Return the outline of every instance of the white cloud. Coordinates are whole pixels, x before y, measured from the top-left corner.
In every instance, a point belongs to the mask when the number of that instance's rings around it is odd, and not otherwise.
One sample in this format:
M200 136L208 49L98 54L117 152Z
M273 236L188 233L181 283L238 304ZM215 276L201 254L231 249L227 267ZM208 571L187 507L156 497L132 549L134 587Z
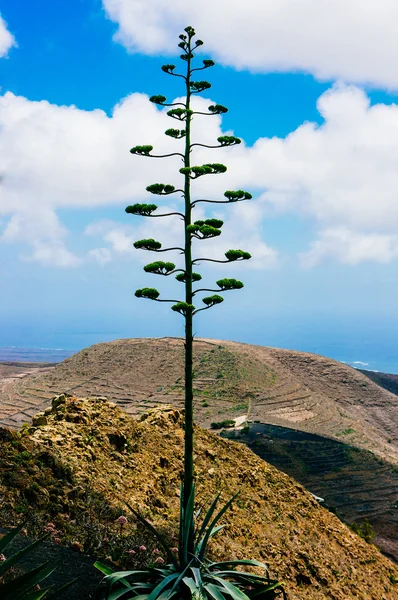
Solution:
M342 264L356 265L362 262L366 262L370 261L384 264L389 262L398 256L398 236L374 234L363 234L351 231L344 228L337 228L335 229L327 229L320 232L318 238L311 246L310 250L301 256L303 266L309 268L313 267L327 259L338 259Z
M396 257L395 240L398 224L398 106L381 104L370 107L367 96L358 88L339 84L320 97L317 106L324 119L324 124L305 123L285 138L260 138L252 148L242 144L234 148L215 150L195 147L192 154L194 165L214 161L225 163L228 167L226 175L203 177L193 183L194 198L220 199L225 189L246 189L254 193L255 201L231 206L200 204L195 208L194 218L216 215L225 220L224 235L206 244L206 255L219 259L228 248L241 248L252 253L255 258L246 265L254 268L274 267L278 261L277 251L268 246L262 235L262 222L272 213L294 212L303 215L319 232L304 262L311 265L330 257L351 264L369 260L389 262ZM150 143L158 154L181 151L183 142L164 137L164 129L177 126L143 94L133 94L120 102L109 117L101 110L89 112L70 107L52 105L47 102L35 102L7 93L0 97L0 173L2 177L0 201L0 217L6 224L1 241L31 244L33 259L48 262L42 247L51 247L55 262L64 266L78 264L78 260L66 246L67 232L57 218L57 209L115 205L117 211L134 202L155 201L166 210L182 210L181 194L163 199L149 195L144 188L151 183L162 182L181 186L180 157L154 160L129 155L132 145ZM103 264L117 253L141 260L132 248L133 241L143 237L157 237L166 245L175 245L181 231L178 217L167 219L142 219L125 214L126 223L91 225L86 231L99 239L89 257ZM212 144L222 132L222 117L198 117L193 120L193 141ZM212 100L196 97L196 109L205 110Z
M6 57L8 52L12 47L17 45L14 36L8 31L7 24L0 14L0 57Z
M103 5L108 17L119 25L115 39L133 51L151 54L166 53L176 55L178 36L187 25L194 25L198 35L205 43L206 54L226 65L260 72L277 71L297 71L309 72L322 79L342 79L356 83L368 83L387 88L398 88L398 37L395 32L398 19L398 3L394 0L302 0L247 0L243 3L226 0L202 0L198 3L177 0L103 0Z
M259 139L251 150L249 179L257 186L266 190L260 198L263 202L281 210L293 210L315 218L322 228L347 228L353 231L373 234L384 233L396 234L398 222L398 106L377 105L370 107L366 95L357 88L339 85L327 92L318 100L318 107L326 122L320 126L310 123L304 124L284 139Z
M112 258L111 253L109 249L104 247L99 247L101 248L96 248L89 251L89 257L90 257L97 262L100 266L104 266L110 262L111 262Z
M24 212L16 212L9 220L3 232L0 236L0 241L6 243L18 243L31 245L32 251L32 255L22 255L23 259L29 261L36 261L46 266L65 267L73 267L79 265L79 259L66 249L64 239L67 235L67 231L59 222L57 217L53 211L39 206L34 209L27 207Z

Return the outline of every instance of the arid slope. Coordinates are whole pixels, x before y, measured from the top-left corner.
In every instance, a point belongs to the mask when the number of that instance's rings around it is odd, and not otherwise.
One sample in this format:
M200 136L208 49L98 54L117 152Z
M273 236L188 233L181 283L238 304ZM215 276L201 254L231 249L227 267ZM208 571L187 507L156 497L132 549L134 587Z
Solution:
M11 515L17 505L19 512L29 505L29 512L42 519L51 518L62 539L68 540L75 527L85 522L93 506L85 505L85 498L98 494L110 504L121 506L124 499L141 510L170 536L175 535L178 519L179 485L182 468L183 444L182 415L174 409L151 412L137 421L102 399L83 400L71 397L56 398L46 415L35 419L33 427L24 428L19 435L0 430L3 442L0 447L0 489L3 505L2 514ZM221 559L251 557L267 562L272 575L285 581L289 600L394 600L397 596L397 567L352 532L331 513L322 507L297 483L257 457L246 446L225 440L197 426L195 450L198 501L206 506L220 490L224 500L240 489L240 496L225 516L226 529L211 545L212 555Z

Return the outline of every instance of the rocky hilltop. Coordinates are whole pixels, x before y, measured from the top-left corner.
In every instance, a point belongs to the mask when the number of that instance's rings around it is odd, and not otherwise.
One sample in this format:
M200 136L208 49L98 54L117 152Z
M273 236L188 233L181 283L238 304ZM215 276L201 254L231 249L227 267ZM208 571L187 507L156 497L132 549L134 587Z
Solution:
M85 549L85 543L93 545L94 534L93 515L96 499L101 498L101 509L96 515L109 532L124 500L143 511L172 541L177 529L179 484L182 468L183 444L182 414L171 407L147 412L137 421L103 398L80 399L64 395L53 400L52 405L19 432L0 430L0 492L2 499L1 519L18 520L24 512L34 514L36 526L51 521L56 531L58 543L70 543L78 550ZM196 426L195 460L199 503L207 505L219 490L224 500L240 489L240 494L232 509L225 516L226 527L210 548L216 558L256 558L268 563L272 574L285 581L289 600L350 600L394 600L397 596L397 568L373 546L366 543L317 502L302 486L257 457L244 445L225 440ZM99 536L95 554L108 553L110 540ZM132 531L119 532L119 537L134 535L134 521L125 510ZM106 523L111 508L115 509L110 523Z

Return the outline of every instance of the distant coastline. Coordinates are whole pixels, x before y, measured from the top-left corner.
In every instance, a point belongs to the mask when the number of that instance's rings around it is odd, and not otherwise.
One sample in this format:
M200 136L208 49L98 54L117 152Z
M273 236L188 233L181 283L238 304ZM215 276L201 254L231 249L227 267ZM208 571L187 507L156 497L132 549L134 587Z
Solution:
M0 362L43 363L58 363L69 357L79 350L54 349L48 348L29 348L9 347L0 348Z

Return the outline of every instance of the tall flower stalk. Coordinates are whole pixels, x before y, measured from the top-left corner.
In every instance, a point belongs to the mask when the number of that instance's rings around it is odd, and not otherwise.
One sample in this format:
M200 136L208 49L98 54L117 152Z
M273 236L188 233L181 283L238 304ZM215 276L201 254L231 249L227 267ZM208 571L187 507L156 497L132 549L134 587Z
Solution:
M184 212L157 213L157 204L134 204L126 208L127 213L149 217L181 217L184 229L184 246L163 248L161 242L152 238L139 240L134 243L135 248L155 252L179 251L184 257L183 266L178 268L173 262L157 261L147 264L144 268L145 272L165 276L175 274L176 280L185 286L185 297L178 300L162 299L157 288L141 288L134 293L137 297L172 304L171 309L181 314L185 321L185 412L184 435L184 473L181 487L178 561L173 555L161 534L141 515L131 507L132 512L155 534L165 551L171 563L167 569L157 570L157 575L150 570L143 572L130 572L134 594L122 598L132 597L141 593L140 598L170 598L174 596L186 598L203 598L243 600L254 596L268 600L284 593L279 583L270 580L266 566L256 561L247 560L224 563L212 563L206 559L207 541L221 529L218 522L236 497L231 498L217 514L216 509L219 496L214 500L200 526L195 523L194 440L193 417L193 319L196 314L223 302L223 297L218 293L243 288L243 283L235 279L221 279L216 282L217 289L192 288L203 277L193 270L194 266L205 261L227 263L251 259L250 253L237 249L230 249L225 254L225 259L219 260L192 256L192 241L210 239L221 235L222 221L218 219L192 220L192 213L198 203L228 204L251 199L251 193L242 190L226 191L222 200L202 199L191 200L191 183L202 176L225 173L228 167L219 163L208 163L198 166L191 166L191 155L194 147L219 148L240 144L241 140L234 136L220 136L214 146L191 142L191 125L194 115L212 116L226 113L228 109L220 104L210 105L207 112L194 111L191 107L192 96L209 89L212 85L204 80L197 81L192 78L194 72L208 69L216 64L211 60L203 60L203 67L192 68L195 50L204 44L201 40L193 40L196 34L192 27L187 27L179 37L181 41L178 45L183 52L180 56L186 67L185 74L175 73L176 65L168 64L161 66L163 71L171 76L181 78L185 85L185 102L167 103L166 97L159 95L151 96L150 101L161 107L171 107L166 115L180 122L181 129L170 128L164 132L167 136L184 141L184 152L175 152L164 155L153 154L153 145L135 146L129 151L133 154L153 158L181 157L184 166L178 170L183 177L183 186L178 190L172 184L156 183L150 185L145 189L153 195L164 196L181 193L184 200ZM97 564L107 576L103 583L101 598L108 598L105 591L120 583L121 574L112 574L106 566ZM234 571L236 565L262 566L267 574L262 576ZM195 295L213 291L213 295L201 297L203 305L199 309L194 305ZM140 592L152 585L152 592L148 596Z

